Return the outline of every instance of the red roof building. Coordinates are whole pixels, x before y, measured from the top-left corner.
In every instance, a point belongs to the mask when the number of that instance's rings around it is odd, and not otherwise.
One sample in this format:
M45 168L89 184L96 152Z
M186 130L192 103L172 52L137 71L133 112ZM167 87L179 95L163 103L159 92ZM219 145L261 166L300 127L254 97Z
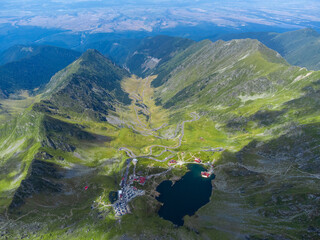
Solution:
M168 165L176 164L177 162L177 161L173 159L169 161Z
M211 175L211 173L202 171L201 174L201 176L205 178L209 178Z
M146 180L146 178L144 177L140 177L139 183L142 184L144 184Z

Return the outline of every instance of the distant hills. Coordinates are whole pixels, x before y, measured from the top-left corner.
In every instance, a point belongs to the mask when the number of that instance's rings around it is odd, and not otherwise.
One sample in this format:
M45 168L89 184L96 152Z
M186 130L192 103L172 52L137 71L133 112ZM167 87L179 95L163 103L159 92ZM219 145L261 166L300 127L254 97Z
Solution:
M282 33L266 32L259 32L223 35L218 37L210 38L214 41L220 39L228 41L234 39L243 39L247 38L256 39L260 41L270 48L280 53L290 64L298 66L305 67L311 70L320 70L320 33L312 29L307 28L299 30Z
M19 45L10 48L1 54L1 62L5 64L0 66L0 88L6 96L18 90L24 89L25 90L32 90L36 88L43 87L57 71L61 70L79 57L80 53L72 50L49 46L36 46L32 45L26 46Z
M121 66L122 66L131 71L130 72L139 76L146 76L152 74L158 66L172 58L176 54L190 46L194 41L185 38L175 37L160 35L161 36L150 37L139 39L128 39L109 41L103 41L90 44L87 47L93 48L98 50L105 55Z
M157 66L169 60L179 52L185 49L195 42L188 39L175 37L161 36L156 36L143 39L135 49L128 56L124 65L129 68L131 72L140 76L145 76L151 74Z
M0 53L0 65L4 65L4 64L16 61L18 61L24 58L29 58L38 54L41 52L41 48L43 48L43 46L33 45L15 45Z
M178 52L185 49L194 43L194 41L177 37L159 36L140 39L126 39L107 41L99 41L88 44L85 48L93 48L98 50L105 55L121 66L125 66L133 73L138 75L145 76L153 72L157 72L156 68L167 61ZM209 38L214 42L220 40L228 41L234 39L257 39L268 47L278 52L289 63L296 66L305 67L310 70L320 70L320 33L312 29L300 29L302 30L291 31L283 33L267 32L257 32L225 34L217 34L217 36Z

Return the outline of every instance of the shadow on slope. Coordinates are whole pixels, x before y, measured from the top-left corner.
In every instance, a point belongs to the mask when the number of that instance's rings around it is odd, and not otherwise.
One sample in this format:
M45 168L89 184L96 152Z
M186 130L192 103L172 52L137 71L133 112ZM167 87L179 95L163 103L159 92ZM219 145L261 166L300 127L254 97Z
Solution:
M254 140L237 153L225 152L222 157L222 162L216 168L216 177L214 181L213 194L210 203L201 209L196 216L187 219L186 225L199 231L203 237L210 237L218 240L217 236L226 236L236 239L290 239L294 238L301 239L318 239L320 235L319 223L320 219L320 187L320 179L318 174L320 170L320 140L319 136L320 124L308 124L306 125L291 125L280 137L264 142Z

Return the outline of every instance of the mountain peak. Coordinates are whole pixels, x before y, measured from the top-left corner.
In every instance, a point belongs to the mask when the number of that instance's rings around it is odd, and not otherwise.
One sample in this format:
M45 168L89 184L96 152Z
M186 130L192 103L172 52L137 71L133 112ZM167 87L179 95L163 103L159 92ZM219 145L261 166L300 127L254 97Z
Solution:
M104 56L98 51L94 49L90 49L82 54L80 58L58 73L54 76L53 76L48 85L46 89L57 91L61 89L61 86L65 87L64 86L74 79L75 76L80 76L82 80L88 81L89 79L93 81L97 84L101 85L111 91L113 83L118 81L127 76L129 76L129 74L126 70L119 67L113 63L109 59ZM58 89L54 86L60 86ZM86 76L86 78L83 77Z
M256 39L246 38L244 39L236 39L225 42L225 44L229 46L229 45L233 44L240 45L243 47L250 48L259 48L263 46L264 46L261 42Z
M90 64L92 67L93 63L95 63L99 62L102 63L102 62L114 65L111 61L111 60L102 55L100 52L94 49L89 49L81 55L79 59L81 63L85 62L85 64Z
M104 57L100 52L95 49L89 49L83 53L80 58L83 59L88 59L93 58Z
M73 112L77 114L84 111L93 112L99 115L98 119L103 119L101 114L107 114L108 110L114 110L113 103L118 102L125 104L129 103L130 101L127 94L121 90L120 82L122 78L129 76L128 72L112 63L112 62L96 50L91 49L83 53L81 57L70 65L53 76L46 88L46 92L42 95L46 99L38 109L47 111L49 107L43 106L47 101L54 109L58 109L56 113L68 113Z
M285 59L281 57L281 55L277 52L271 49L266 46L261 42L259 40L255 39L245 38L247 39L237 39L226 42L225 43L226 47L232 49L232 45L234 44L235 51L239 52L243 51L242 52L246 53L246 57L257 52L259 52L262 56L264 58L269 62L277 63L281 64L288 65L288 64Z
M308 35L317 36L319 37L320 35L315 29L311 28L305 28L303 29L295 31L298 32L296 33L300 32Z

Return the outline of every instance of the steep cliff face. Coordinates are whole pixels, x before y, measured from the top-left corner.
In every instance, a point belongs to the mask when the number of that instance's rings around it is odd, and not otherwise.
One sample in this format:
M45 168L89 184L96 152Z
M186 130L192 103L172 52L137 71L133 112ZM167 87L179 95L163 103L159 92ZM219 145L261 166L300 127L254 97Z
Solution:
M78 141L96 141L96 137L94 135L87 132L83 130L83 126L71 124L51 117L46 115L44 118L42 127L43 133L42 147L49 147L55 149L59 149L63 151L69 152L73 152L76 148L75 146Z

